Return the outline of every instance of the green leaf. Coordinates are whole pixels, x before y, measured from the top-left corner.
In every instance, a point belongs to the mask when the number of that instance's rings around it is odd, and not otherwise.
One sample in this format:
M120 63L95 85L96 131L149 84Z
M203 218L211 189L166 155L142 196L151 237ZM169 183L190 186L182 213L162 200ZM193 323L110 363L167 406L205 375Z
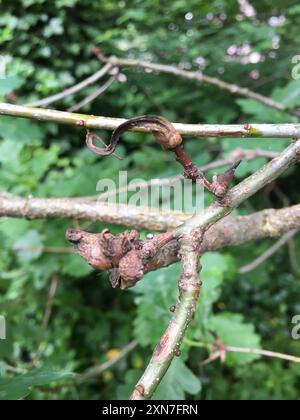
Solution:
M78 278L83 277L87 275L93 271L92 267L87 264L79 255L74 254L71 254L63 256L62 261L62 270L61 268L62 273L71 276Z
M223 147L225 152L229 154L238 148L255 150L256 149L262 149L271 152L279 152L283 150L288 144L290 140L282 138L275 138L269 139L265 138L259 139L254 138L248 139L234 139L224 138L222 141ZM242 161L237 170L235 174L238 178L242 178L242 179L258 170L266 163L267 163L268 159L261 157L248 161Z
M186 398L186 394L193 395L199 394L201 390L201 382L185 364L181 358L175 358L172 362L167 372L159 385L152 398L152 400L183 400ZM125 383L118 386L117 391L117 398L124 400L128 399L138 381L142 374L142 371L138 370L129 370L125 376Z
M54 372L46 370L41 369L37 369L28 373L21 375L16 376L10 379L0 378L0 400L17 400L26 397L31 391L32 387L39 386L44 386L49 384L55 382L66 379L73 378L75 375L69 372Z
M35 260L41 256L43 249L43 239L41 235L35 230L31 229L23 236L16 241L13 248L18 254L18 258L21 263L27 263Z
M292 80L291 82L287 84L284 88L276 88L274 92L274 98L289 108L292 108L297 106L300 105L300 80Z
M142 371L136 370L130 370L128 371L127 371L124 378L125 382L123 384L119 384L117 387L117 399L120 400L128 400L133 390L139 379L142 375Z
M223 341L226 345L230 346L246 348L260 348L260 339L259 335L255 333L255 328L253 324L245 323L242 315L225 312L211 317L208 323L208 328L215 332ZM259 358L259 356L254 354L234 353L228 353L226 359L226 363L230 365L250 363Z
M137 316L134 321L134 332L140 343L145 346L149 344L155 345L164 331L170 319L171 314L169 308L176 303L178 294L177 284L180 274L180 267L178 263L173 265L150 273L146 275L142 282L138 283L136 287L131 290L138 295L135 299L137 307Z
M180 358L175 358L173 361L161 383L155 393L152 399L163 400L183 400L186 398L186 394L195 395L199 394L201 390L201 382L185 364Z
M201 293L195 316L195 320L192 324L192 328L188 330L188 334L198 338L201 336L212 313L213 305L219 298L221 293L221 288L228 262L224 256L218 253L205 253L201 259L202 268L200 276L202 280L203 284L201 288Z
M0 78L0 96L3 96L13 91L14 90L19 88L24 82L24 80L18 76L16 75L12 75L14 76L9 76L3 79Z
M6 140L10 140L14 142L21 143L32 143L33 140L37 140L43 137L42 131L39 125L32 121L24 119L18 119L13 117L9 117L5 116L0 118L0 136ZM16 148L16 143L14 145Z
M5 237L5 243L9 248L13 247L15 243L20 237L24 236L29 229L30 227L30 223L28 220L22 219L5 219L0 221L0 231Z
M252 122L263 123L280 123L297 122L296 118L291 116L286 113L278 111L254 100L250 99L237 99L236 101L241 107L243 112L251 116L252 118ZM249 143L253 140L247 140Z

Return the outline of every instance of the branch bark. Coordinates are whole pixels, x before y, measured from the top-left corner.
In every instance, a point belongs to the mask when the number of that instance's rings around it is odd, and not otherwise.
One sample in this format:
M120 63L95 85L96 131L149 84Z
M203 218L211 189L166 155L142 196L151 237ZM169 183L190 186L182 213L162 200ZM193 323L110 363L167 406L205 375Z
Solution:
M161 338L145 371L135 388L131 396L130 400L141 400L150 399L166 372L175 356L180 357L180 347L186 330L195 312L200 291L201 283L198 276L200 271L199 254L199 248L202 238L202 231L197 229L191 233L182 237L181 241L182 271L179 283L179 295L174 314L172 319L166 331Z
M299 229L300 223L300 204L290 207L278 210L272 209L268 209L245 216L228 216L219 221L208 230L204 236L200 249L200 253L208 252L239 245L249 242L270 238L278 237L294 229ZM177 241L172 241L161 249L149 263L147 267L148 271L152 271L169 265L179 261L178 255L179 247Z
M118 224L141 229L165 231L176 227L189 218L189 214L170 212L172 213L164 213L146 208L122 205L117 206L110 203L97 203L89 200L66 198L62 199L52 198L26 198L0 194L0 217L11 217L32 219L50 219L54 218L75 219L80 219L94 221L100 221L110 224ZM203 239L201 246L201 253L230 247L253 241L280 236L291 230L300 228L300 204L278 210L268 209L245 216L228 216L210 228ZM179 246L176 239L163 247L148 264L148 272L178 261Z
M227 137L250 138L266 137L269 138L300 138L300 124L243 124L235 125L213 124L188 124L174 123L173 125L180 134L195 137ZM92 129L97 129L114 130L127 120L125 119L96 116L83 114L66 112L48 109L39 108L35 108L27 106L9 104L5 103L0 103L0 115L13 116L32 119L33 120L53 122L63 124L69 124ZM131 131L149 132L144 128L135 128Z
M298 357L291 355L275 352L262 349L246 348L237 347L229 346L225 346L225 351L229 353L245 353L256 354L260 356L275 358L288 361L295 363L300 363L300 357Z
M46 219L63 218L94 221L102 221L111 224L116 224L134 227L137 229L162 230L167 230L168 227L176 227L190 216L187 214L176 212L163 212L158 209L145 207L139 207L122 204L117 204L102 202L96 202L88 199L80 198L46 198L20 197L0 193L0 217L11 217L33 219Z

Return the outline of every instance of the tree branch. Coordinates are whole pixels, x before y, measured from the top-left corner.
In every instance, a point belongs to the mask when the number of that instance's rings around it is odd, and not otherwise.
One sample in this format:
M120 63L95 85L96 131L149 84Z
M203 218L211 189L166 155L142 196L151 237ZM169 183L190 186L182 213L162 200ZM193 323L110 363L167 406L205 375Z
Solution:
M109 63L92 75L80 82L70 87L65 89L61 92L43 99L33 102L26 104L30 107L46 107L51 104L72 95L87 87L92 84L93 84L101 78L106 75L113 66Z
M192 347L204 348L211 351L209 358L201 364L207 364L215 360L220 359L222 363L225 361L227 353L239 353L254 354L258 355L272 358L276 358L296 363L300 363L300 357L295 356L287 354L275 352L267 350L261 349L249 348L229 346L222 341L220 337L216 336L213 344L206 342L199 342L187 339L184 340L185 343Z
M201 283L198 276L200 271L199 254L199 248L202 237L202 231L197 229L185 236L181 239L182 271L179 283L179 295L175 310L173 317L155 350L151 359L142 377L136 386L131 397L132 400L139 400L150 399L166 372L175 356L180 356L180 347L186 330L194 314L196 307L200 291Z
M96 202L88 199L80 198L46 198L20 197L0 193L0 217L9 217L33 219L50 219L59 218L83 220L96 221L100 221L108 223L129 226L138 229L161 230L167 230L168 227L176 227L190 216L180 212L163 212L156 208L140 207L122 204L118 204L102 202Z
M204 236L201 246L200 253L208 252L239 245L245 243L279 236L293 229L299 229L300 225L300 205L296 205L291 207L280 209L281 210L268 209L246 216L229 216L219 221L208 230ZM178 255L179 250L178 241L172 241L159 251L149 263L147 267L148 272L173 264L179 260Z
M138 344L137 340L132 340L127 346L123 348L117 356L110 360L109 360L98 366L92 367L83 373L79 376L76 382L80 384L87 382L94 379L99 376L106 370L111 368L112 367L125 357L136 348Z
M0 194L0 217L9 217L26 218L30 220L58 218L71 219L81 219L93 221L100 221L105 223L123 225L140 229L165 231L174 228L189 218L189 214L171 212L163 213L156 210L142 207L128 206L124 204L116 205L109 203L97 203L89 200L66 198L59 199L55 198L26 198ZM201 253L238 245L248 242L279 236L291 230L300 228L300 204L278 210L268 209L245 216L228 216L210 228L203 239L201 247ZM178 261L179 246L176 239L163 247L149 263L147 270L151 271Z
M259 157L270 159L278 156L278 152L274 152L261 149L243 149L239 148L230 153L227 158L217 160L204 165L198 168L198 171L204 172L215 169L229 166L238 160L249 161L253 160ZM131 182L130 186L131 190L139 189L139 191L151 187L170 186L179 181L185 178L183 175L176 175L171 177L167 178L152 179L146 182L142 181ZM94 200L96 199L103 200L113 197L115 197L119 194L128 192L128 186L123 186L125 187L121 187L115 191L109 191L102 193L99 195L94 195L87 198Z
M180 356L180 347L186 329L195 311L201 284L198 276L200 269L199 259L200 253L200 245L203 240L203 236L210 227L229 214L244 201L269 183L273 181L292 165L300 159L300 140L295 140L289 147L257 172L243 181L223 196L216 194L219 198L208 208L201 213L194 216L170 232L154 237L152 243L159 245L157 249L163 248L165 244L177 237L180 247L182 266L182 272L179 283L179 296L174 315L167 329L155 350L149 364L136 387L130 399L150 399L167 370L175 355ZM142 278L147 261L146 256L151 260L156 253L152 253L155 246L151 248L151 241L140 243L136 231L131 231L115 237L107 232L101 234L101 242L114 241L114 247L119 250L119 263L124 262L124 273L129 274L125 286L130 287ZM68 113L60 113L56 111L42 110L32 110L16 106L13 112L20 112L19 116L48 119L54 118L54 114L66 114L68 121L74 122ZM99 247L91 254L96 262L102 260L109 262L109 267L118 268L122 279L121 266L113 261L114 256L106 253L104 249L99 249L100 244L94 242L93 246ZM83 236L80 231L67 231L67 238L76 244L81 243L86 253L90 243L82 241ZM21 207L22 216L27 218L30 213L37 214L32 199L27 198ZM126 239L125 243L129 250L123 255L123 239ZM77 125L86 126L89 120L78 122L77 118ZM250 133L254 129L248 125L243 128ZM8 110L5 103L4 108L0 106L0 113ZM51 218L55 213L52 209L47 213ZM11 208L11 212L15 213L15 203ZM85 204L77 198L79 205Z
M174 236L179 236L187 233L196 228L202 228L205 226L207 229L219 220L229 214L244 201L253 195L258 191L277 178L286 170L300 159L300 140L297 140L276 157L265 165L258 171L247 178L229 191L224 202L217 201L214 203L202 213L197 214L173 231Z
M94 91L89 95L79 102L70 107L67 111L70 112L76 112L85 106L92 102L105 92L116 80L116 76L111 76L106 82Z
M245 353L256 354L262 356L281 359L284 360L296 363L300 363L300 357L298 357L291 355L275 352L270 351L262 349L246 348L237 347L229 346L225 346L225 351L231 353Z
M54 273L51 279L50 288L46 305L46 308L43 319L42 324L43 327L46 328L48 327L49 323L52 313L54 302L58 287L58 276Z
M151 70L163 73L171 74L176 76L181 77L198 82L212 85L222 90L230 92L231 94L253 99L271 108L299 117L300 113L299 111L292 110L280 103L270 98L250 90L250 89L239 86L235 84L228 83L218 78L208 76L202 72L196 71L186 71L177 66L154 63L141 60L129 59L124 59L113 56L108 58L102 55L99 50L95 48L94 52L100 61L120 67L134 67Z
M173 126L180 134L195 137L227 137L250 138L264 137L271 138L300 138L300 124L244 124L236 125L214 124L188 124L174 123ZM114 130L127 120L123 119L66 112L48 109L38 108L33 108L28 106L16 105L4 103L0 103L0 115L13 116L32 119L33 120L53 122L57 123L74 125L91 129L97 129ZM133 128L131 131L148 132L147 128Z
M273 255L284 245L294 236L298 233L298 229L294 229L294 230L287 232L274 244L265 252L257 258L250 263L239 268L238 273L243 274L250 272L254 270L263 263L269 258Z

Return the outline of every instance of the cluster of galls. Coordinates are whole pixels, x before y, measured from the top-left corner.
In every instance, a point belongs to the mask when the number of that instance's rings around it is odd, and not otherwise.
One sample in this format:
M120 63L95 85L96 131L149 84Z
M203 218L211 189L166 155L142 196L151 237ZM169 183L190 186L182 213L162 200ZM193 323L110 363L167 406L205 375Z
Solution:
M144 275L147 263L156 253L165 244L172 238L172 234L168 233L158 235L146 241L142 241L139 237L139 233L135 230L130 231L126 231L116 235L112 235L107 229L98 234L91 233L76 229L68 229L66 233L66 239L73 244L75 249L78 253L89 265L98 270L109 270L111 283L114 288L126 289L135 285Z
M142 241L139 240L139 235L137 231L125 231L115 236L110 233L107 229L98 234L83 231L75 229L68 229L66 233L66 239L73 244L75 249L86 262L94 268L98 270L112 270L111 276L111 280L113 287L118 287L124 289L131 287L144 276L144 267L141 254L142 246Z

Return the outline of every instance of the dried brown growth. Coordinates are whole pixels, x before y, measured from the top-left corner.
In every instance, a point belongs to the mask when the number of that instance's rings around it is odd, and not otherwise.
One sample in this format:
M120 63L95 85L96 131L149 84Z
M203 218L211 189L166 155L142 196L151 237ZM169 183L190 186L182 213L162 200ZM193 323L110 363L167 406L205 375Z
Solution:
M182 145L181 145L174 150L176 156L176 160L183 166L184 170L183 176L187 179L190 179L195 182L202 184L205 188L216 196L220 200L224 199L227 193L234 176L235 171L238 166L241 162L241 160L237 161L226 170L223 174L217 175L213 177L213 182L211 183L206 179L203 173L197 167L192 161L186 153Z
M104 250L100 247L99 235L81 231L73 229L69 229L66 233L66 239L73 244L76 250L90 265L99 270L107 270L112 268L112 264L109 258L104 254Z
M181 136L170 122L163 118L158 116L140 116L128 120L121 124L113 131L110 142L106 147L98 147L94 145L93 140L95 138L105 144L101 138L93 133L88 133L86 140L87 147L93 152L100 155L105 156L113 154L116 148L122 134L129 130L137 128L144 128L150 130L154 136L155 140L160 144L163 149L172 150L179 146L182 142Z
M140 241L138 232L134 230L123 232L114 236L107 229L98 234L83 231L74 229L69 229L66 233L66 239L74 245L75 249L84 260L97 270L110 270L110 280L113 287L124 289L134 286L136 282L140 280L148 270L148 262L156 255L160 248L173 239L173 235L169 232L158 235L147 241Z
M241 162L241 160L239 160L229 167L223 174L214 176L213 178L212 189L217 198L224 198L227 193L234 176L235 171Z

